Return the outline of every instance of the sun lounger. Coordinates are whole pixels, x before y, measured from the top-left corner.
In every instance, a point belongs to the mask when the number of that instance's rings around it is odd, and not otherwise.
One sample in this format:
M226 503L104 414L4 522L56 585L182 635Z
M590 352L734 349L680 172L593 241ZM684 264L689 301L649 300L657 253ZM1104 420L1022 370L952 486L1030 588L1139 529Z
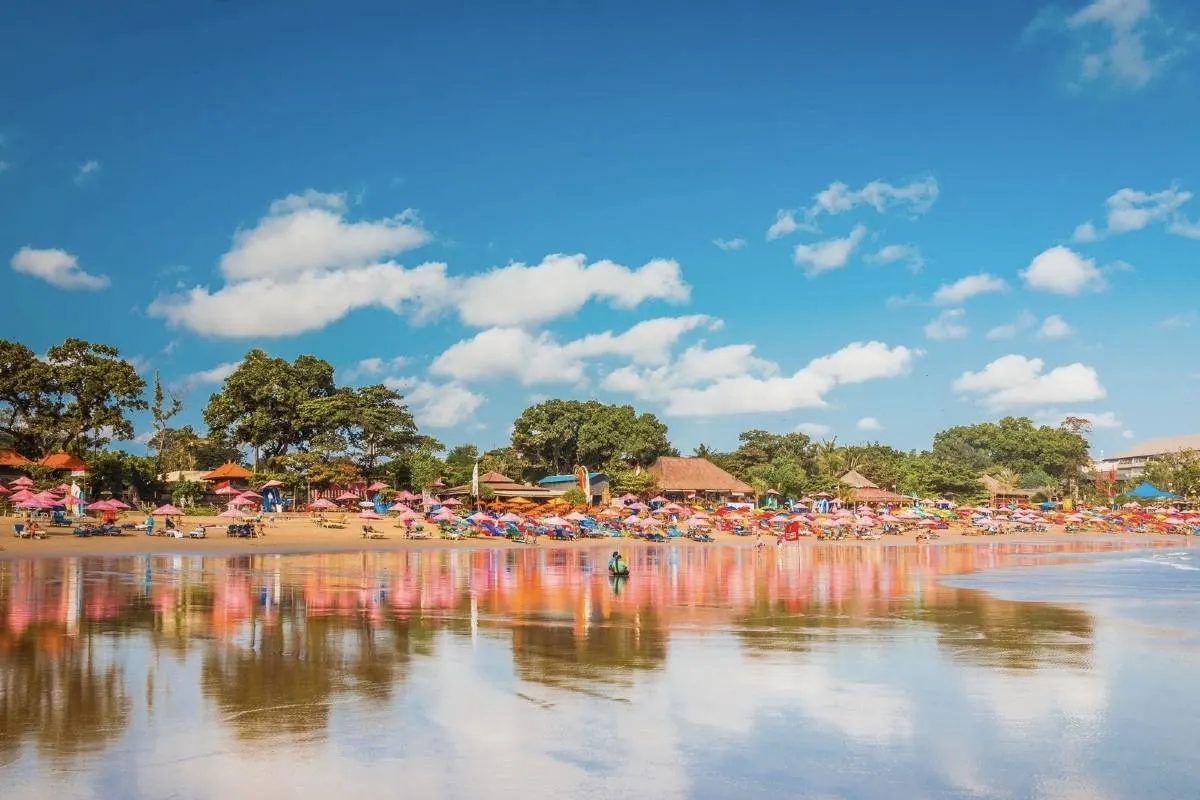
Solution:
M378 531L369 525L362 525L362 537L365 539L382 539L386 538L384 534Z

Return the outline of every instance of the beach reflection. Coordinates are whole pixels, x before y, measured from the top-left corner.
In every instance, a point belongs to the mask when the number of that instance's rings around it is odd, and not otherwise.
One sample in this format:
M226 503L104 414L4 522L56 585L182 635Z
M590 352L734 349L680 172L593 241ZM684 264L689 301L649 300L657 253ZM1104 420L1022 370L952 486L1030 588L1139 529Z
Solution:
M64 796L161 796L186 777L192 796L312 796L323 790L374 794L399 773L417 797L585 795L599 789L681 797L776 791L795 765L762 762L762 742L800 747L814 795L869 796L888 771L859 775L859 794L832 778L853 745L876 748L874 756L910 765L895 784L933 795L932 787L987 796L1006 771L985 775L988 756L978 745L1016 739L1042 725L1041 753L1021 781L1035 781L1042 766L1069 783L1058 755L1078 757L1080 726L1102 726L1113 692L1097 653L1097 622L1085 608L1012 601L940 583L940 578L1008 564L1045 563L1128 546L1115 542L1031 546L990 542L940 547L790 547L758 553L748 548L670 546L632 551L633 578L614 584L604 569L605 550L441 550L290 556L80 558L0 562L0 769L17 797L41 797L56 766L55 791ZM534 769L547 791L532 791L524 778ZM164 767L199 755L203 765ZM696 784L696 758L711 779Z

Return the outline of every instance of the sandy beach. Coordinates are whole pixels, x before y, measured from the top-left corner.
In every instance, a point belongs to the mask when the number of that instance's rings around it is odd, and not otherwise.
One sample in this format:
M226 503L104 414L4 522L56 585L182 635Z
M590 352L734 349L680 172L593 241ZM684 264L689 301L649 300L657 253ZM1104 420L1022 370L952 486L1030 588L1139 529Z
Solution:
M70 528L56 527L43 528L47 539L17 539L14 534L15 517L0 519L0 559L164 553L226 554L231 553L311 553L361 551L387 551L416 549L558 547L596 549L642 547L654 544L633 538L557 540L541 537L537 544L526 544L493 537L441 538L435 527L427 525L428 539L410 539L390 520L372 524L385 538L367 539L362 536L362 522L351 519L343 529L320 528L310 515L283 515L266 528L262 538L238 538L226 536L225 519L198 517L185 518L182 527L185 532L203 523L207 534L205 539L177 538L133 532L121 536L75 537ZM1116 534L1099 532L1067 533L1062 526L1051 526L1047 532L984 535L964 526L953 526L931 541L917 541L917 532L885 536L875 540L823 540L802 536L798 541L785 543L784 547L830 547L920 544L928 546L991 541L1024 542L1055 542L1093 539L1155 542L1169 540L1188 547L1190 537L1153 534ZM757 538L717 532L714 544L753 548ZM775 547L775 536L763 535L768 546ZM708 546L700 543L684 542L690 546Z

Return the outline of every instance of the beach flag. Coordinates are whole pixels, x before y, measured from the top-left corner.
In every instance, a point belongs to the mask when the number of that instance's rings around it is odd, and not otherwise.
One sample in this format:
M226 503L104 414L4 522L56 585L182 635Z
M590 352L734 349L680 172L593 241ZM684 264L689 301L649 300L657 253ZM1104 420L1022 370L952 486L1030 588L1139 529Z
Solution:
M471 495L474 497L478 497L480 492L479 483L479 462L477 461L474 465L471 480Z

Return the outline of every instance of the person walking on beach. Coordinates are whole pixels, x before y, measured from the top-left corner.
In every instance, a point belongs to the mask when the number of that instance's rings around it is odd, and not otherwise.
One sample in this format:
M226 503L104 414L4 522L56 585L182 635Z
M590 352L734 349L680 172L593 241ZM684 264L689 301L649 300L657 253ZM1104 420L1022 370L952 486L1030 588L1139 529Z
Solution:
M155 523L153 515L148 513L144 522L146 536L154 536L154 531Z

